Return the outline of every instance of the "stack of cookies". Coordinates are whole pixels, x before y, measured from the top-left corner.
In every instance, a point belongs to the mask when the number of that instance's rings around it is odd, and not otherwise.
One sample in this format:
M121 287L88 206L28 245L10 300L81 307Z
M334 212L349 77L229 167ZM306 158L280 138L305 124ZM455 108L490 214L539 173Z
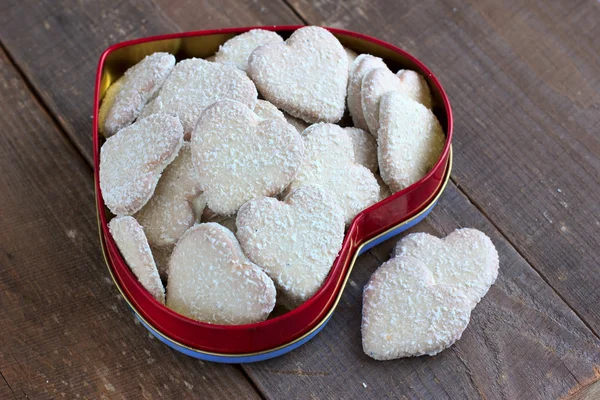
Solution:
M208 60L195 58L179 60L169 53L155 53L140 61L109 87L100 107L99 129L106 139L100 154L100 186L105 204L115 216L109 223L110 231L126 262L142 284L157 300L178 313L200 321L219 324L247 324L267 319L277 303L291 310L306 301L321 287L341 247L346 227L360 211L418 181L431 169L440 156L446 138L432 111L432 95L424 78L410 69L392 72L380 58L346 49L329 31L318 27L303 27L284 40L275 32L254 29L229 40ZM339 124L348 112L354 126Z

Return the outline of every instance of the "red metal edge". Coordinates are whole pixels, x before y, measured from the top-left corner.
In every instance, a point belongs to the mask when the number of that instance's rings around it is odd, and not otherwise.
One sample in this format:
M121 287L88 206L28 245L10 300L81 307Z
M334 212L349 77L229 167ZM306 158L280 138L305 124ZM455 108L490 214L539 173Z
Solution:
M302 25L288 26L264 26L197 31L156 36L123 42L111 46L102 53L98 65L94 97L93 133L94 174L99 218L108 256L119 285L138 312L157 329L171 338L186 345L209 352L235 353L249 353L276 347L298 337L318 323L330 308L341 286L351 259L361 243L386 230L385 210L398 209L398 201L413 193L419 198L428 191L428 199L420 203L421 207L408 210L403 219L409 218L425 206L436 190L417 190L425 187L439 187L443 179L452 137L453 122L450 104L442 85L426 66L413 56L390 44L365 35L336 28L325 28L334 33L338 33L375 43L398 53L410 60L433 82L442 99L446 117L446 143L438 161L429 173L418 182L372 206L357 215L350 226L337 259L323 285L313 297L299 307L285 314L263 322L236 326L209 324L193 320L176 313L159 303L144 289L124 262L108 230L99 183L99 146L98 117L100 89L103 67L106 57L117 49L136 44L160 40L228 33L241 33L253 29L264 29L278 31L294 31ZM387 218L394 225L402 221ZM187 332L185 336L179 334L180 329ZM200 344L190 336L200 340ZM230 345L222 345L227 340ZM276 330L276 337L271 336Z

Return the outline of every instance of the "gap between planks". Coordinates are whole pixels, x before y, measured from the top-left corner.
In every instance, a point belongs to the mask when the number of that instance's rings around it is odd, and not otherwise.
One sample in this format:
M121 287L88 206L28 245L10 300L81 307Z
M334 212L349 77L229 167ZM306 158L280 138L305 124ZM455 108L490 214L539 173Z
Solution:
M563 400L592 400L600 398L600 379L599 379L587 385L582 387L576 391L564 397Z
M4 376L0 370L0 376L12 394L15 399L17 398L14 392L14 391Z
M308 25L309 23L299 11L294 8L294 6L289 3L289 0L281 0L292 12L295 16L303 22L303 23Z

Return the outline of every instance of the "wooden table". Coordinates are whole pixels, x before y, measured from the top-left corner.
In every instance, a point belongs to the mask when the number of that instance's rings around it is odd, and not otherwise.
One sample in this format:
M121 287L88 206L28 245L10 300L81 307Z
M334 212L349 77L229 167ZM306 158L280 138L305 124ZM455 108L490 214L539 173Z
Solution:
M4 0L0 9L0 297L0 398L352 398L505 398L509 399L600 398L600 3L595 0L502 2L494 0L342 1L261 0L252 2L176 0L94 1ZM328 326L315 339L292 353L270 361L240 366L211 364L180 355L151 337L134 319L112 284L100 252L94 207L91 160L91 120L94 74L100 51L118 41L164 33L221 27L303 23L345 28L374 36L402 47L424 61L438 76L450 96L456 121L452 181L433 213L412 231L424 231L442 236L459 227L474 227L488 233L499 250L501 269L497 282L472 314L471 322L460 341L439 355L378 363L363 354L360 340L361 290L370 275L387 257L395 239L361 256L339 306Z

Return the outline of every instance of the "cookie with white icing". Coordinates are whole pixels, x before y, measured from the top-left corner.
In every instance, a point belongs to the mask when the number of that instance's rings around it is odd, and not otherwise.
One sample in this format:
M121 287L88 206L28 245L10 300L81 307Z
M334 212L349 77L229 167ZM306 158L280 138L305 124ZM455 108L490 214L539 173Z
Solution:
M143 108L138 117L137 116L137 121L139 121L153 114L153 109L156 98L155 96L154 98L150 99Z
M284 43L259 46L249 57L247 72L264 98L291 115L308 122L338 122L344 114L346 90L348 75L348 58L340 42L328 30L318 27L309 26L298 29Z
M471 312L496 279L499 265L497 252L493 244L485 234L473 229L459 229L442 240L425 233L410 234L396 245L393 258L376 270L365 287L363 294L362 338L364 352L374 359L383 360L422 355L435 355L459 339L469 322Z
M148 202L135 216L139 223L143 226L150 245L156 248L172 248L179 239L195 222L195 217L192 202L201 194L197 172L193 163L190 143L185 142L174 161L164 170L152 197Z
M375 68L368 72L363 78L361 86L361 102L362 112L368 128L372 135L376 138L378 137L379 123L379 112L380 102L383 94L394 91L402 93L404 89L401 81L395 74L387 68Z
M298 132L298 133L302 134L306 128L307 128L311 125L300 119L294 117L286 113L283 113L284 117L288 123L294 127Z
M218 100L229 99L240 102L253 110L257 97L256 87L243 72L232 66L211 62L196 58L190 58L178 62L165 82L148 113L162 113L177 116L182 123L186 140L188 139L201 113L209 106Z
M431 91L424 77L420 74L411 70L400 70L395 74L400 80L403 83L404 93L414 100L422 104L427 108L431 109L433 105L433 101Z
M346 53L347 58L348 62L348 70L350 74L350 72L352 65L358 56L358 55L356 52L349 48L344 46L344 50Z
M377 68L370 71L363 77L361 88L361 104L364 118L367 124L369 130L374 137L378 138L379 122L379 111L381 98L385 94L393 91L401 93L431 109L431 94L424 78L414 71L408 70L400 70L396 75L386 67L384 68Z
M382 98L380 108L380 125L378 141L378 161L382 178L394 193L407 187L424 177L436 163L442 152L446 140L442 127L433 113L423 105L402 94L395 92L388 92Z
M99 173L102 196L107 207L116 215L131 215L137 212L149 201L155 189L162 172L176 157L183 143L183 130L178 118L163 114L156 114L135 123L121 130L115 135L109 138L101 147Z
M305 131L304 142L306 150L305 160L299 169L297 175L288 188L288 192L300 187L308 185L319 185L325 188L329 192L333 199L339 203L343 211L345 221L348 225L358 213L378 201L379 197L379 186L372 172L355 161L352 141L343 128L333 124L313 124Z
M489 237L482 232L471 228L463 228L456 230L444 238L440 239L427 233L415 233L408 235L396 244L392 253L393 257L411 256L422 260L431 271L435 280L450 284L475 303L479 302L496 279L498 273L499 263L497 252Z
M121 129L132 124L136 119L146 104L158 91L175 65L175 59L173 55L159 52L147 56L141 61L126 71L124 75L111 85L106 93L99 110L99 130L106 138L115 134Z
M279 109L269 102L265 100L258 99L254 108L254 113L258 116L263 119L275 119L277 118L282 119L286 119L283 113Z
M192 149L194 161L198 172L200 185L206 197L208 207L218 214L225 216L233 215L243 203L251 199L262 196L271 196L280 193L294 178L303 159L304 147L302 139L295 129L284 120L279 118L269 119L260 118L243 104L230 100L223 100L215 103L206 109L199 120L192 137Z
M341 247L344 236L344 217L341 209L324 188L317 186L302 186L291 193L284 202L268 197L257 198L246 203L239 210L236 223L238 229L236 234L245 253L251 260L262 268L274 281L281 293L286 299L286 303L292 307L298 306L312 296L322 285Z
M163 304L165 303L165 291L149 245L143 229L133 217L129 216L120 216L112 219L108 224L110 232L118 248L126 262L143 287L158 301Z
M359 128L351 127L343 128L345 133L351 138L353 146L355 161L369 169L369 170L375 174L378 170L377 149L377 143L373 136L366 131Z
M350 68L348 85L347 90L347 99L348 109L351 115L354 126L361 129L365 130L369 129L363 115L361 100L361 88L363 77L370 71L377 68L388 68L382 59L368 54L360 54L354 61Z
M220 46L214 58L214 62L225 64L229 64L245 72L248 66L248 59L253 51L258 47L262 45L273 44L279 44L283 43L283 39L276 32L260 29L254 29L227 40L224 44Z
M204 223L192 227L181 237L169 259L169 277L167 289L167 306L180 314L200 321L218 324L235 325L259 322L266 319L275 306L276 291L272 280L257 266L247 259L233 233L223 226L213 223Z

